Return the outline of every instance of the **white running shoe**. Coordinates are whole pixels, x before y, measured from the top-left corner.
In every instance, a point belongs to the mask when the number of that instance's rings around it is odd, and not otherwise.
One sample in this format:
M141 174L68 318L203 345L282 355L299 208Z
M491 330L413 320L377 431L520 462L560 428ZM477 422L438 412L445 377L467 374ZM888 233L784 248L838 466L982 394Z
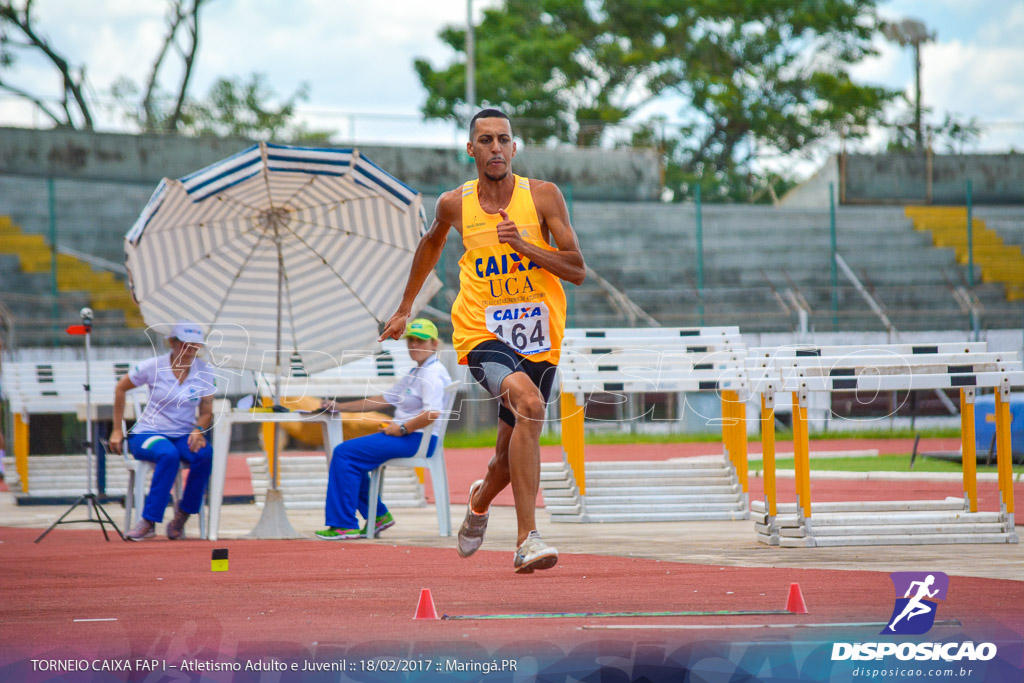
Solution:
M550 569L556 565L558 560L558 551L544 543L538 531L533 530L515 552L514 559L514 569L516 573L532 573L536 570Z
M467 505L467 512L457 536L457 549L460 556L469 557L481 547L486 530L489 516L489 510L480 516L472 510L472 501L475 491L484 484L482 479L472 483L469 493L469 501Z

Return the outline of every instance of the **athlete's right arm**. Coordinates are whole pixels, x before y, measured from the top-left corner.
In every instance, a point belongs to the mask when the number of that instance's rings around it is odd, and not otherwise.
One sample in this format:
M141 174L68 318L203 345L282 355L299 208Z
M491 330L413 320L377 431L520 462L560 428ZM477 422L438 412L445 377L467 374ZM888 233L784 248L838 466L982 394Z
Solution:
M421 239L416 249L402 300L397 310L386 323L384 330L377 341L382 341L387 338L398 339L405 333L407 320L411 312L412 305L424 282L439 260L445 246L449 229L461 225L461 194L458 188L440 195L436 206L434 221Z

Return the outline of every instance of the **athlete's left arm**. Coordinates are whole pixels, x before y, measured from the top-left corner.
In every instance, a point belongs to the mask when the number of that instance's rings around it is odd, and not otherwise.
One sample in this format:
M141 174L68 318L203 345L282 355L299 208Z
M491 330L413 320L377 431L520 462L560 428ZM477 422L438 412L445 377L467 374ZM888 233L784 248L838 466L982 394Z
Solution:
M570 223L566 202L557 186L549 182L531 180L532 195L541 225L554 238L557 251L547 250L529 243L522 239L517 227L503 210L498 210L503 220L498 226L498 237L500 242L508 244L517 252L556 276L577 285L583 284L586 274L586 266L574 231Z

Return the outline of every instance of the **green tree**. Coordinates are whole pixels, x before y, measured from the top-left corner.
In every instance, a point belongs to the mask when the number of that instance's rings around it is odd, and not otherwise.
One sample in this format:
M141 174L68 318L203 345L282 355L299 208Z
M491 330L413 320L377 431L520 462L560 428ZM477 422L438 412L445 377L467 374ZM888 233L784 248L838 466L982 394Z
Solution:
M924 123L926 145L936 151L949 154L963 154L965 147L976 144L983 131L983 127L978 123L976 117L963 120L947 112L941 122L936 124ZM891 118L887 123L889 137L886 149L890 152L918 152L915 115L912 103L902 96L901 108L896 108ZM932 113L932 108L922 107L922 115L926 116Z
M26 99L58 126L90 129L94 127L93 102L90 97L85 65L77 65L46 37L45 32L37 25L33 0L14 1L2 0L0 4L0 89ZM166 34L153 60L146 83L141 87L124 78L115 85L114 93L122 102L129 94L138 98L137 113L133 117L146 131L175 130L179 125L199 44L199 13L206 0L168 0L165 19ZM40 93L16 86L3 76L16 65L18 57L25 52L41 54L55 70L62 84L62 96L57 107ZM177 53L181 60L181 72L172 96L164 96L159 87L161 73L170 52ZM159 107L160 100L166 100L166 108Z
M241 137L292 142L309 141L326 141L331 133L327 131L312 131L295 121L295 108L298 102L308 100L309 87L307 83L301 83L294 93L282 101L277 94L267 83L263 74L252 74L247 78L220 78L212 85L206 97L200 100L186 100L181 119L181 133L194 136L209 135L224 137Z
M566 141L587 145L598 140L605 126L621 122L651 95L646 82L660 72L655 60L666 52L655 44L657 33L646 27L666 21L643 3L607 0L597 12L582 0L507 0L501 7L485 10L481 24L475 29L476 89L480 100L501 107L515 118L517 134L529 142ZM428 117L465 122L469 115L465 101L465 28L458 26L443 28L439 37L461 56L443 69L435 69L426 60L418 59L413 65L428 94L422 112ZM622 40L608 27L627 23L634 38Z
M848 68L873 53L872 40L880 29L874 0L541 0L508 0L500 7L488 10L475 34L479 99L507 108L524 140L536 142L550 140L593 145L607 125L622 122L651 100L664 97L681 103L678 118L685 123L672 130L663 127L658 143L665 154L667 179L678 200L689 194L696 178L710 179L719 188L708 197L736 198L750 182L758 155L803 152L833 133L861 137L896 93L885 89L853 83ZM461 56L441 71L418 59L415 66L428 95L423 111L428 117L458 120L464 116L464 30L453 26L440 35ZM651 136L641 128L635 141Z
M110 92L124 118L143 132L175 132L188 135L220 135L291 141L324 141L331 135L325 131L311 131L295 121L295 105L308 99L309 85L301 84L291 96L282 99L268 85L264 76L218 78L204 98L193 98L188 92L199 47L200 10L212 0L166 0L165 34L142 84L122 76L112 86ZM93 87L86 78L86 65L77 65L49 40L38 24L33 0L0 0L0 88L30 101L57 126L93 129L95 124ZM54 68L63 86L63 95L56 104L40 94L16 86L3 76L17 66L18 57L27 52L41 53ZM177 80L168 88L162 87L169 60L175 55L180 59Z

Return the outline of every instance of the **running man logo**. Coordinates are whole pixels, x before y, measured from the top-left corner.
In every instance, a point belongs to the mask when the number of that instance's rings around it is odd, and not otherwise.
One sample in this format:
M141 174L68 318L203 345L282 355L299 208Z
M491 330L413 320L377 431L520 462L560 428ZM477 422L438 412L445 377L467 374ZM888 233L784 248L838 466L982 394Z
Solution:
M943 572L895 572L890 575L896 594L895 605L887 626L883 629L882 634L920 635L930 630L934 623L937 610L937 600L945 600L949 584L949 577Z

